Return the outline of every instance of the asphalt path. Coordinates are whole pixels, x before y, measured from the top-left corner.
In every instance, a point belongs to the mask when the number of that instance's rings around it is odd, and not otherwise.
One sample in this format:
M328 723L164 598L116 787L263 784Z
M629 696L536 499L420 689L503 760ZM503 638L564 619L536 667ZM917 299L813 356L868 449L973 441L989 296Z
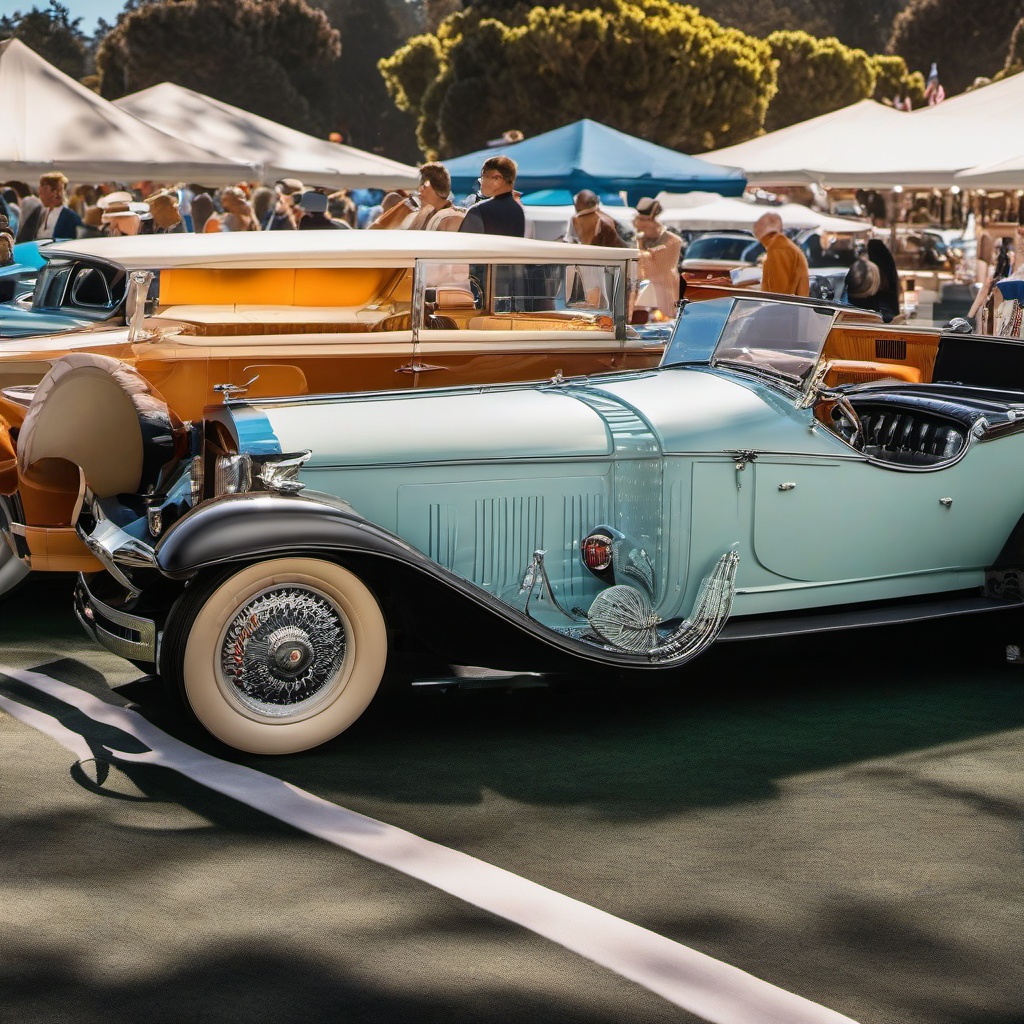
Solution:
M1002 664L1001 643L1024 638L1024 624L1008 617L925 628L893 628L771 644L718 646L671 680L597 685L583 677L551 684L411 690L377 701L349 732L314 752L274 759L238 755L204 736L132 666L99 650L80 634L68 607L68 579L56 578L26 585L0 609L0 665L43 673L116 705L133 708L172 736L359 813L477 858L715 958L865 1024L1021 1024L1024 983L1022 811L1024 807L1024 670ZM78 759L48 736L0 711L0 1020L24 1022L302 1021L595 1022L701 1020L606 967L407 875L330 845L164 768ZM0 677L0 696L57 717L101 749L104 728L8 675Z

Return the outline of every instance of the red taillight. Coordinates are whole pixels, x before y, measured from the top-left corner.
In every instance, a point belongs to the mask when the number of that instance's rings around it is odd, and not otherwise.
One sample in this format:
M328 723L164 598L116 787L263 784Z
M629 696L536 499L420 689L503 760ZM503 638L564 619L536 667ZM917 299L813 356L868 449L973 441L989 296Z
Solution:
M604 534L591 534L581 542L581 556L584 566L593 571L605 571L612 563L612 538Z

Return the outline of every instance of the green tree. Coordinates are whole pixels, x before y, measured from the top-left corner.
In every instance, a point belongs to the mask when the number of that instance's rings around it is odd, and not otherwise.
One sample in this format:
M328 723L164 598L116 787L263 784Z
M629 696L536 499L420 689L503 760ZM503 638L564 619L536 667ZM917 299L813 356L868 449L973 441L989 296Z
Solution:
M464 8L463 0L422 0L423 28L430 33L435 33L443 21L450 15L456 13Z
M927 74L933 62L937 63L940 78L947 95L963 92L978 76L992 76L998 71L1009 40L1017 24L1024 15L1024 0L1005 0L980 7L955 0L912 0L896 18L887 50L903 57L910 68Z
M388 91L377 68L377 61L391 53L420 28L417 9L404 0L318 0L318 4L324 11L345 42L341 58L325 73L321 109L325 117L331 121L330 129L341 132L346 142L363 149L384 153L393 158L409 162L417 160L414 118L389 102Z
M1003 69L994 77L1003 78L1017 74L1024 70L1024 16L1013 29Z
M41 10L35 7L26 13L16 11L13 15L0 17L0 39L16 37L46 60L71 77L79 79L86 73L88 56L87 38L80 29L81 17L71 20L68 7L54 1L46 8Z
M113 99L168 80L301 130L321 133L328 130L320 103L325 73L340 55L340 37L323 12L312 8L303 0L152 0L119 17L117 25L101 42L95 58L102 96Z
M654 142L695 153L745 140L759 131L775 84L768 45L737 30L723 28L691 7L663 0L603 0L574 11L571 4L532 8L520 26L484 16L471 7L446 19L435 35L416 37L379 65L395 103L418 116L417 137L425 154L446 157L478 148L507 129L519 129L531 136L587 116Z
M921 72L909 72L905 61L900 56L879 54L871 57L876 74L873 98L879 101L892 101L895 97L909 98L914 106L920 106L924 101L925 79Z
M765 121L765 130L772 131L835 110L871 96L875 88L876 68L865 51L848 47L834 38L818 39L802 31L778 31L768 36L767 41L778 64L777 75L778 90L769 107Z

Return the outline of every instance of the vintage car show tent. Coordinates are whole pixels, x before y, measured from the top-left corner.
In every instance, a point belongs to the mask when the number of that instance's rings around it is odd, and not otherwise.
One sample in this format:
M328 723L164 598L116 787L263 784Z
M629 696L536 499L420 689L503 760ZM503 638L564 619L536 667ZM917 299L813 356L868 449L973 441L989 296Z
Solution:
M153 126L180 139L199 140L233 160L254 165L257 179L270 182L283 177L298 177L306 184L334 188L406 188L418 186L418 168L354 148L314 137L175 84L165 82L115 101L118 107Z
M924 187L1024 185L1024 175L999 176L1003 163L1017 158L1018 166L1024 166L1024 147L1014 130L998 131L995 126L1007 123L1024 101L1024 76L1017 75L948 99L937 105L906 113L868 99L748 141L704 154L704 158L743 167L750 181L781 185L815 182L827 187L855 188ZM992 164L1001 165L985 171L997 176L960 173Z
M0 44L0 179L32 179L48 171L61 171L74 181L129 180L193 180L212 185L226 183L251 176L251 168L210 152L190 142L172 136L136 119L58 70L15 37Z
M741 195L746 184L743 173L732 166L719 166L634 137L589 119L584 119L523 141L507 145L490 147L447 161L455 193L465 193L475 189L482 162L491 156L508 155L520 165L516 188L524 192L545 189L565 189L572 193L585 188L600 192L626 192L630 203L661 191L684 192L696 189L728 195Z

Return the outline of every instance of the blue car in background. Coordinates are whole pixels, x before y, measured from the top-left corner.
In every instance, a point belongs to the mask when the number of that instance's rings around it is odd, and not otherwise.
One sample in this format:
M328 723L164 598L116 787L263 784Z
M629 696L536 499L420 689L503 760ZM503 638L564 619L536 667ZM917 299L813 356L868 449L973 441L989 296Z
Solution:
M18 243L13 248L14 263L0 268L0 342L19 338L81 330L120 314L123 303L123 283L119 294L107 295L99 305L78 300L83 298L66 288L67 273L57 266L49 266L44 250L52 243L48 241Z

